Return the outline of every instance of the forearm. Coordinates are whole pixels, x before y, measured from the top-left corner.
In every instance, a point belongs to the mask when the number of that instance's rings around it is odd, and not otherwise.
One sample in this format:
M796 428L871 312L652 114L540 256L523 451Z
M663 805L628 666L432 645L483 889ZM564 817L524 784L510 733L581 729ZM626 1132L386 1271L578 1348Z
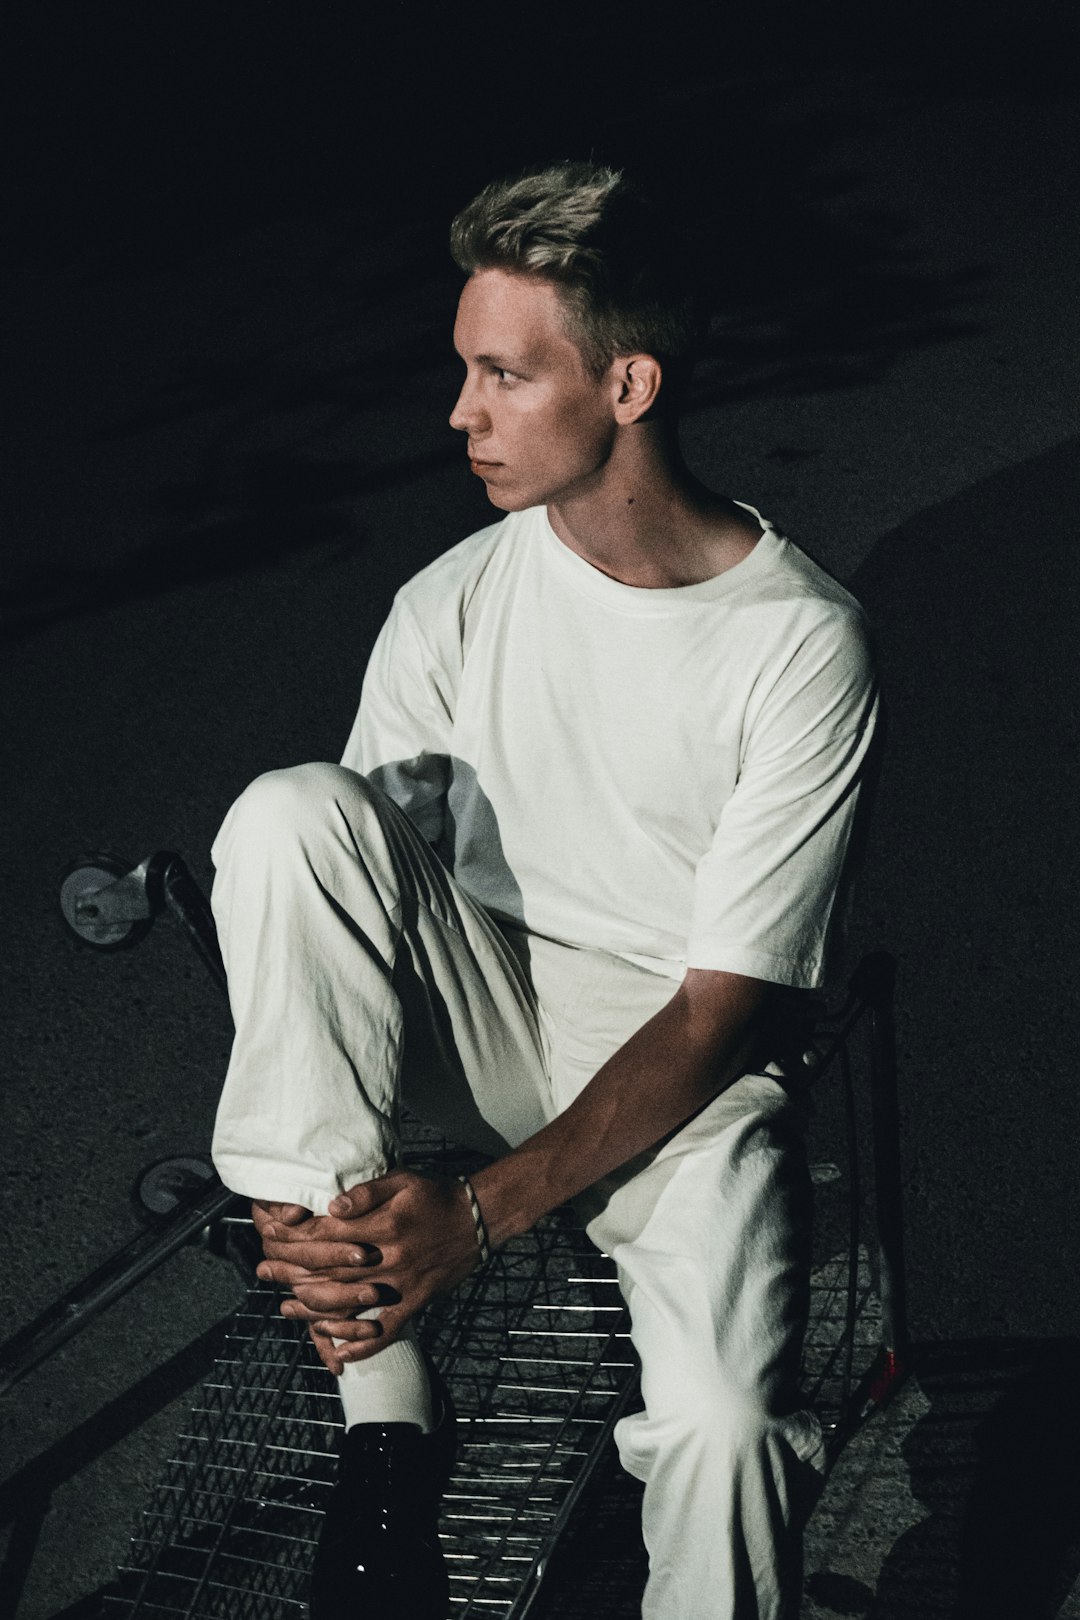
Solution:
M543 1215L666 1137L757 1060L768 986L740 975L691 970L671 1001L606 1062L568 1110L510 1154L471 1177L491 1242L497 1246L530 1227ZM279 1218L259 1220L267 1260L259 1275L290 1287L296 1296L283 1302L282 1313L309 1321L320 1354L333 1372L344 1362L376 1354L434 1296L459 1282L477 1264L475 1234L465 1190L450 1180L397 1171L347 1190L332 1202L327 1217L311 1217L294 1226ZM380 1304L379 1320L356 1316Z
M690 974L670 1002L637 1031L603 1066L568 1109L514 1151L472 1177L492 1245L496 1246L531 1227L540 1217L665 1138L738 1077L752 1059L767 988L757 981L726 974Z

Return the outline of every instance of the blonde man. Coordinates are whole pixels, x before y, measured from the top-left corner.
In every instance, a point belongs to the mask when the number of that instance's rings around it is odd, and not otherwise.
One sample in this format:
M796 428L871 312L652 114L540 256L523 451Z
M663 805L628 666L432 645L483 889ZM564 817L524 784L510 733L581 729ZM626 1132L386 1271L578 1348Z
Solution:
M375 647L342 765L306 766L260 778L232 808L215 847L215 898L238 1030L214 1143L224 1181L254 1199L267 1259L260 1271L292 1291L282 1310L307 1321L324 1362L338 1376L347 1425L340 1482L317 1556L312 1614L360 1613L363 1599L443 1620L447 1586L435 1535L439 1488L452 1457L452 1420L410 1333L415 1311L561 1202L580 1198L592 1239L616 1259L641 1359L644 1408L617 1426L621 1462L644 1483L643 1530L651 1565L642 1613L656 1620L778 1620L799 1611L801 1526L821 1475L822 1436L795 1388L807 1281L807 1189L794 1102L778 1062L792 994L819 984L876 703L861 614L853 600L754 509L704 488L680 459L674 417L697 329L672 243L654 212L622 175L593 164L565 164L487 188L453 223L452 250L466 276L453 337L466 374L451 420L501 519L448 551L403 588ZM468 1185L397 1171L394 1121L400 1098L494 1158Z

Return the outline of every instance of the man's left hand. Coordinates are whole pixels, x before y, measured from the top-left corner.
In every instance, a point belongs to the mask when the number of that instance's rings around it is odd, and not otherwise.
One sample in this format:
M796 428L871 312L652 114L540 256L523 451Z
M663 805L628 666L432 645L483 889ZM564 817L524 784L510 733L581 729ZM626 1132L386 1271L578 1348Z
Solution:
M480 1256L467 1191L456 1179L423 1177L409 1171L395 1171L338 1195L326 1216L284 1222L257 1208L254 1213L266 1257L258 1268L259 1277L291 1289L293 1296L282 1305L282 1313L308 1322L320 1356L331 1371L339 1372L341 1363L369 1358L395 1339L411 1317L437 1295L452 1288L474 1269ZM378 1317L357 1320L357 1312L381 1307Z

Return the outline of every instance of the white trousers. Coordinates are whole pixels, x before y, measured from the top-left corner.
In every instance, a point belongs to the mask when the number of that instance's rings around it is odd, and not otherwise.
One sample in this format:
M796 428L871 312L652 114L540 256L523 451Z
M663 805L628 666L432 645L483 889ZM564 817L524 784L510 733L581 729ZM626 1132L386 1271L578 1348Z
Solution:
M321 763L261 776L232 807L215 844L215 907L237 1031L214 1134L214 1160L225 1184L250 1197L299 1203L321 1214L335 1193L381 1173L396 1161L399 1100L455 1140L499 1155L534 1133L570 1102L606 1059L674 993L675 982L608 955L500 930L454 881L398 807L356 773ZM814 1414L799 1408L796 1381L808 1286L809 1196L797 1109L774 1077L746 1074L665 1143L583 1196L589 1236L615 1260L642 1366L643 1411L620 1421L615 1436L624 1468L644 1482L643 1531L651 1565L642 1613L649 1620L794 1620L799 1608L802 1524L820 1485L824 1448Z

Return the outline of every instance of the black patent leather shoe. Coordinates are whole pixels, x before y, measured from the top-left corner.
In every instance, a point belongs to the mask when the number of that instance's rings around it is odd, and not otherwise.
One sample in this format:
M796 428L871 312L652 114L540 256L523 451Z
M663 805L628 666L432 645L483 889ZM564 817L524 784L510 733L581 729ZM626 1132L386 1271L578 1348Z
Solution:
M450 1588L437 1530L440 1501L451 1471L455 1450L455 1418L449 1398L442 1389L442 1418L436 1429L424 1436L413 1424L359 1424L346 1431L341 1440L338 1480L331 1495L313 1564L309 1603L310 1620L367 1620L380 1612L375 1606L391 1605L386 1614L398 1620L447 1620Z

